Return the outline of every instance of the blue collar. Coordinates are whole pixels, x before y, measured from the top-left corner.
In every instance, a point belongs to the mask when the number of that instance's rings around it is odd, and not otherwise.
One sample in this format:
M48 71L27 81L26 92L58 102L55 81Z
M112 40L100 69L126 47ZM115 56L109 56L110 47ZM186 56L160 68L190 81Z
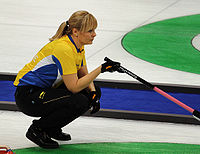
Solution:
M74 41L71 36L72 35L68 35L68 37L75 47L77 51L77 53L79 53L83 50L80 51L80 49L78 49Z

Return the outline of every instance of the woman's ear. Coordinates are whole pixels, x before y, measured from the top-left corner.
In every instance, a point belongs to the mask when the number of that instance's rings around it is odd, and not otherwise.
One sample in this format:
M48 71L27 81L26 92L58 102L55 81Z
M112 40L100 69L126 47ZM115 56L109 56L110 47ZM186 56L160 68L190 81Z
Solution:
M77 37L78 37L78 33L79 31L75 28L72 29L72 34Z

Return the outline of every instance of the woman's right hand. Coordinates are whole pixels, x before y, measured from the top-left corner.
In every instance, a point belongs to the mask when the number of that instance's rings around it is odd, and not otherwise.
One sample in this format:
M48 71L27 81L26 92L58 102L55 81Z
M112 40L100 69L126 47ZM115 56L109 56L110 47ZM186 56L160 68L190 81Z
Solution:
M102 63L101 72L101 73L108 72L112 72L117 71L120 67L120 63L119 62L111 61L106 61L103 65Z

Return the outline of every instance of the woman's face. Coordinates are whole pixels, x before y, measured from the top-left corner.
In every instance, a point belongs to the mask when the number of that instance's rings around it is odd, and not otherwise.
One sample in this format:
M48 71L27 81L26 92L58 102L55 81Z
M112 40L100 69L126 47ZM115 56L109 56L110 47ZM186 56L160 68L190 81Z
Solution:
M94 43L93 42L94 38L96 35L95 29L92 29L87 32L80 32L80 30L77 34L79 43L82 45L86 45Z

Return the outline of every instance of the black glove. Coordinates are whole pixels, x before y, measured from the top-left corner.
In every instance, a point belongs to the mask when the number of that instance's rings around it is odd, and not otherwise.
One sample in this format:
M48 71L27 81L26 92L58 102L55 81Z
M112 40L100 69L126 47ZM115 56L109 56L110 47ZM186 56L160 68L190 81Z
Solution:
M91 114L93 114L99 111L100 109L100 102L99 101L100 99L97 95L96 91L92 91L89 93L90 101L91 105L90 103L92 110L90 113Z
M102 63L101 73L108 71L108 72L112 72L116 71L120 68L120 64L121 63L112 61L109 61L105 62L103 65Z

